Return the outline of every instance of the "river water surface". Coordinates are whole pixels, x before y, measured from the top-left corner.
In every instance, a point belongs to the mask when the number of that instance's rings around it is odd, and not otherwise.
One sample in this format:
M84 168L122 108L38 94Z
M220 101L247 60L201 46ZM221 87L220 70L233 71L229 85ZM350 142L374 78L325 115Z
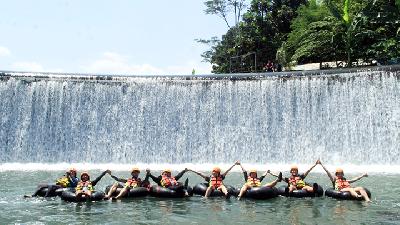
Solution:
M5 171L0 173L0 224L161 224L243 224L247 223L256 224L400 224L400 204L398 175L378 173L365 178L356 184L370 188L372 195L372 203L353 201L341 201L327 197L298 199L294 198L278 197L271 200L258 201L245 199L239 202L234 198L227 200L220 198L203 199L202 197L196 196L186 199L164 199L149 197L134 199L124 199L120 201L108 201L81 203L70 203L64 202L59 198L39 198L23 199L23 195L34 191L36 184L45 181L53 181L62 171L37 171L31 172ZM234 172L228 175L225 183L239 187L243 182L242 173ZM328 178L323 173L311 173L307 180L320 182L325 189L329 186ZM107 174L97 186L97 190L104 190L104 187L114 182ZM182 179L189 177L190 186L203 181L200 178L191 174L187 174ZM128 176L126 172L116 172L117 176ZM90 171L95 176L101 171ZM359 174L348 174L349 178ZM268 182L272 177L266 177Z

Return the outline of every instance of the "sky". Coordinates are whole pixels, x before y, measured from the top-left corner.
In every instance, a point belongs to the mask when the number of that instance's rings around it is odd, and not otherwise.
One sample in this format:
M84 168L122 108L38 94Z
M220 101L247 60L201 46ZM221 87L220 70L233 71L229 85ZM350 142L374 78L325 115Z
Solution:
M215 36L221 37L228 30L222 19L214 15L205 15L203 0L96 0L13 0L0 2L0 6L2 10L0 22L0 70L86 73L147 75L160 74L191 74L193 69L199 74L207 74L211 72L211 64L202 62L201 53L209 48L195 41L199 37L205 39Z

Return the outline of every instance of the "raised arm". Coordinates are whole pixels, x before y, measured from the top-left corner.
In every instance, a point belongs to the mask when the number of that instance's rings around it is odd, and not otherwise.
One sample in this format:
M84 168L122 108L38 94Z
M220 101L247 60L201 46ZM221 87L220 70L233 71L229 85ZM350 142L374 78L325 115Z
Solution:
M272 175L270 171L271 170L268 170L265 172L259 177L260 181L264 181L262 180L269 174L271 174Z
M207 176L202 173L189 169L187 170L190 171L200 176L205 179L208 178Z
M128 181L125 179L119 178L115 176L110 173L111 178L112 178L117 181L120 182L126 183Z
M95 180L91 181L92 185L93 186L94 186L103 178L105 174L110 173L112 172L109 170L105 170L107 171L102 172L100 176L98 176Z
M221 175L225 177L226 177L226 176L232 169L235 165L239 165L241 163L238 161L236 161L229 169L225 171L226 172Z
M238 160L238 165L241 167L243 174L245 182L247 182L248 175L247 172L239 161Z
M265 175L269 174L275 177L278 177L279 175L274 173L269 170L268 169L265 173Z
M150 169L146 169L146 178L144 178L148 180L149 177L156 183L159 185L160 185L161 179L160 175L159 177L157 177L151 174Z
M364 177L368 177L368 175L369 174L366 173L362 174L362 175L347 181L350 183L352 183L357 181Z
M183 170L175 176L175 179L178 180L189 170L186 168Z
M144 182L149 182L149 175L147 172L143 181Z
M242 165L238 160L235 164L235 165L239 165L241 167L242 171L242 172L246 172L246 171Z
M319 163L325 171L330 179L334 187L335 185L334 186L335 181L334 177L332 175L327 169L320 161Z
M315 167L320 161L321 160L317 160L315 164L308 170L304 173L304 178L307 177L307 176Z

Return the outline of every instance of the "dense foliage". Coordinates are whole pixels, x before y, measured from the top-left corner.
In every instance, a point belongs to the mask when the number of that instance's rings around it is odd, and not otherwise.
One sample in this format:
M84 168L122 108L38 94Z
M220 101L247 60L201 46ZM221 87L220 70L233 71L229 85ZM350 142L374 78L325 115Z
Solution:
M247 6L247 11L238 17L236 9L235 12L236 22L234 26L230 26L226 34L222 36L221 40L214 38L210 40L198 40L210 45L210 50L202 55L204 59L212 64L214 73L245 72L260 71L267 60L275 60L284 65L289 65L315 62L342 61L349 66L359 62L367 63L376 60L382 63L387 63L400 58L400 0L299 0L251 0ZM212 2L221 4L224 0L206 1L207 10ZM237 1L230 0L226 2L237 7ZM241 11L245 5L245 1L240 1ZM212 14L221 15L221 11L214 10ZM223 15L227 18L229 11L225 10Z

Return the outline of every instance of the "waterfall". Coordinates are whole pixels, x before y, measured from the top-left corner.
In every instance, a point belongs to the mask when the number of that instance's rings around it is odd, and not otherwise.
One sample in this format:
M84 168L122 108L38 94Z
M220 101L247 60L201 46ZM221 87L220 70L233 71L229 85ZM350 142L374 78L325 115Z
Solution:
M364 71L331 75L288 77L274 77L246 80L201 80L169 79L133 77L118 81L107 81L63 79L31 79L11 76L6 79L0 79L0 163L57 163L61 162L76 163L86 162L93 163L217 163L232 162L237 159L250 163L309 163L320 157L330 163L374 164L395 165L400 163L400 78L397 71Z

